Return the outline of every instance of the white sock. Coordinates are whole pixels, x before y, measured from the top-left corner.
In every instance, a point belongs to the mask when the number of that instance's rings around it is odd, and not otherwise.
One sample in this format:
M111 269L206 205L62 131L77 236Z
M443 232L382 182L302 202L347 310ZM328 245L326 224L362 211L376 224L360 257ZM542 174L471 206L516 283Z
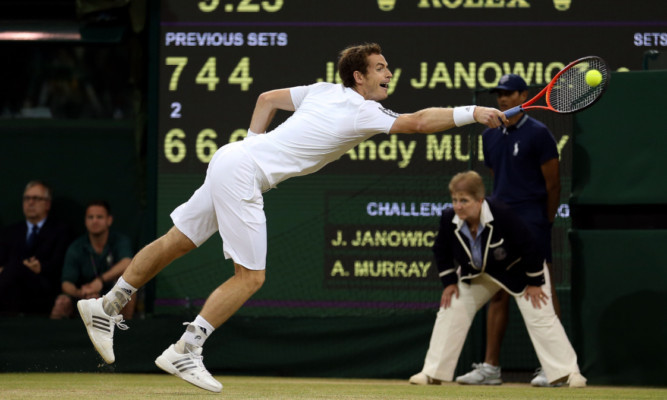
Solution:
M215 329L208 321L199 315L198 315L193 322L193 324L198 325L204 332L207 336L211 335L211 334Z
M104 296L103 305L103 309L108 315L113 316L119 314L121 309L130 301L131 297L138 289L127 283L121 276L111 290Z
M213 326L207 321L202 317L199 314L194 321L187 326L186 330L182 336L180 340L185 344L189 344L201 347L204 343L208 337L214 330Z

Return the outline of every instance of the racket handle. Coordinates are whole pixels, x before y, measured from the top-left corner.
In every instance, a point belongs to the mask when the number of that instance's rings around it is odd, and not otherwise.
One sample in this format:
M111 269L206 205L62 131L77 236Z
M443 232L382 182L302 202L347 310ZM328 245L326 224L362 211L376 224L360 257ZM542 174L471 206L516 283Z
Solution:
M522 106L520 105L515 107L514 107L504 112L505 116L508 118L510 118L524 111Z

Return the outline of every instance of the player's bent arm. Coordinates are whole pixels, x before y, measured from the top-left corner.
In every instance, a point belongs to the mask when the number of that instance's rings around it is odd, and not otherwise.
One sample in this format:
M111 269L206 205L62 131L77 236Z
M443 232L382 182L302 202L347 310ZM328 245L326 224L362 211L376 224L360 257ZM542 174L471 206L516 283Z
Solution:
M414 113L406 114L400 114L392 126L389 133L421 133L428 134L448 130L456 126L454 115L454 109L450 108L440 108L434 107L421 110ZM503 123L508 123L507 119L503 113L496 109L478 106L474 108L473 116L475 122L481 123L489 127L494 128L498 127Z
M285 89L278 89L262 93L258 98L252 116L249 128L252 132L259 133L265 133L277 110L295 111L295 108L291 96L289 87Z

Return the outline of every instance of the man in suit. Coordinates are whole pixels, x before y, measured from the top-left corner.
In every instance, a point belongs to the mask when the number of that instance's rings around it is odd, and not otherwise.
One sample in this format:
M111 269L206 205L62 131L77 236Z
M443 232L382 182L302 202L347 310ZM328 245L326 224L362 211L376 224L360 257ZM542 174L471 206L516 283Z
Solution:
M46 184L40 181L30 181L23 192L23 210L26 220L7 227L0 236L0 314L7 315L32 314L49 314L55 298L60 290L60 278L64 256L70 240L69 230L65 225L48 217L51 208L52 192Z

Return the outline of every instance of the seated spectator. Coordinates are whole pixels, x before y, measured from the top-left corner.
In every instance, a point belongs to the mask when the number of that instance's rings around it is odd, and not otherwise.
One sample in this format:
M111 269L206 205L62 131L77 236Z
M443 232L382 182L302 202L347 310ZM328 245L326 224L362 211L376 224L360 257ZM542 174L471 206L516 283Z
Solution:
M40 314L47 315L51 309L53 302L60 290L60 277L65 253L70 241L70 234L67 226L48 216L51 208L52 190L42 181L30 181L23 192L23 210L26 220L7 227L0 235L0 314L5 315Z
M99 298L112 287L128 266L133 255L130 239L126 235L110 230L113 220L109 204L105 201L94 201L87 204L85 216L85 224L87 232L75 240L68 248L65 258L61 281L62 293L57 297L51 313L51 319L69 318L73 315L74 303L80 299ZM136 302L136 293L132 299L121 312L125 319L132 319Z

